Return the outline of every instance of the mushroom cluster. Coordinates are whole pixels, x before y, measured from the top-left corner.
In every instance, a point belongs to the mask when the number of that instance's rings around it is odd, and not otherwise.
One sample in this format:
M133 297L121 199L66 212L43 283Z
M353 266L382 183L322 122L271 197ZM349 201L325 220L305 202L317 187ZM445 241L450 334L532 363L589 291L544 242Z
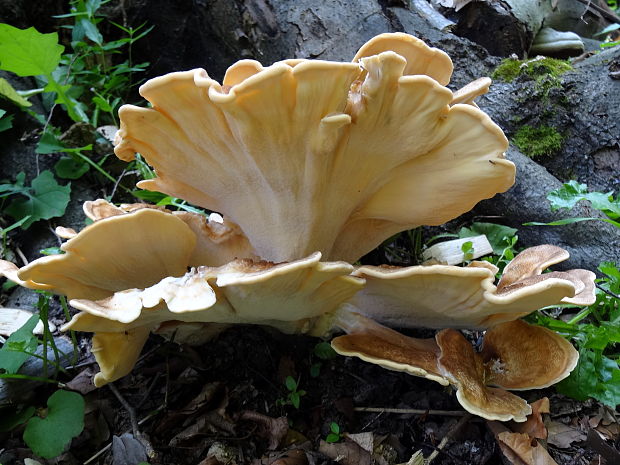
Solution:
M544 387L566 377L577 361L575 349L557 334L516 320L539 308L565 301L585 306L593 301L593 273L583 270L541 274L546 267L568 257L562 249L543 245L524 251L507 268L497 286L493 282L498 269L485 262L472 262L469 266L357 267L350 265L395 233L421 225L439 225L471 209L476 203L508 189L514 182L514 165L503 157L508 143L503 133L473 101L488 89L490 79L482 78L453 93L447 87L452 71L451 58L408 34L379 34L363 46L350 63L299 59L282 61L266 67L250 59L231 65L220 85L202 69L173 73L147 81L139 90L152 107L122 106L115 153L128 162L139 152L155 170L157 177L139 182L139 187L181 198L214 213L209 216L140 204L115 206L103 200L85 203L84 212L94 222L78 233L62 227L56 232L69 240L62 245L63 254L41 258L20 269L8 262L0 262L0 273L23 286L66 295L78 312L64 328L94 332L92 350L102 370L93 379L98 387L130 373L150 332L178 332L184 339L198 341L227 324L246 323L269 325L284 331L325 335L340 327L348 333L332 341L338 352L457 387L457 398L467 410L487 418L524 420L529 408L525 402L504 390ZM444 328L434 339L420 340L404 336L382 325L423 327ZM478 353L456 328L488 328L483 349Z

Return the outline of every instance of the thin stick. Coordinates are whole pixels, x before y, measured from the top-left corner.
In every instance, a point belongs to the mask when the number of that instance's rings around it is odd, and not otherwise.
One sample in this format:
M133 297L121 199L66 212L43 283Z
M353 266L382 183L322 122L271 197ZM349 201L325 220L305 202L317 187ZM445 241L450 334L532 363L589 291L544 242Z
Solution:
M108 385L110 389L117 398L127 412L129 416L132 430L134 436L138 437L139 435L138 422L135 414L135 410L127 401L121 394L113 383L109 383Z
M604 288L600 285L597 283L596 282L596 287L605 293L617 299L620 299L620 296Z
M463 428L467 422L471 419L472 415L470 413L466 413L457 423L453 428L451 428L441 441L437 447L428 458L425 462L428 465L433 461L451 440L453 436Z
M359 407L355 407L354 411L366 412L387 413L402 414L425 415L452 416L456 417L470 415L465 411L452 411L444 410L422 409L409 409L387 408Z
M112 443L110 442L87 460L83 465L87 465L91 463L95 460L101 455L111 448ZM137 423L141 425L158 414L164 407L163 403L159 408L149 414ZM130 431L126 429L124 433L128 433Z

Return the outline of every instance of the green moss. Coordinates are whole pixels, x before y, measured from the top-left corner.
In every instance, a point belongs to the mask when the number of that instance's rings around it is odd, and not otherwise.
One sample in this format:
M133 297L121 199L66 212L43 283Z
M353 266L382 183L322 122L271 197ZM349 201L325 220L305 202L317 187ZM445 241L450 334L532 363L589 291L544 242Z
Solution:
M534 127L527 125L523 125L516 133L513 138L513 142L523 153L532 158L548 155L552 155L561 149L563 141L563 136L554 128L547 126Z
M493 79L507 82L511 82L520 75L527 75L537 80L548 78L558 80L559 76L572 69L572 65L567 61L546 57L544 58L538 58L527 60L504 59L491 75Z

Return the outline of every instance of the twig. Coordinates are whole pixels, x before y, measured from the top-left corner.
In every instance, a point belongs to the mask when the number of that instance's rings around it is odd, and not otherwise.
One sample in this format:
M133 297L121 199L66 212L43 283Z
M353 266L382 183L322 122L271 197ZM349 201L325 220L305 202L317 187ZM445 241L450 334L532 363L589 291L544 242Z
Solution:
M620 296L609 290L604 288L599 284L597 283L595 284L598 289L611 296L617 299L620 299Z
M111 448L113 442L110 442L87 460L85 461L83 465L87 465L91 463L104 453ZM163 404L154 411L148 414L148 415L138 422L138 425L141 425L158 414L161 410L165 409ZM123 434L129 432L129 430L125 430Z
M22 261L24 265L25 266L29 264L29 262L25 255L24 254L18 246L16 246L15 249L15 251L19 257Z
M138 422L136 417L135 410L120 393L116 387L113 383L109 383L108 385L110 389L117 398L127 412L129 416L132 430L134 436L138 437L140 435L138 427Z
M409 409L387 408L359 407L355 407L353 411L368 412L390 413L401 414L426 415L451 416L456 416L454 417L470 415L465 411L453 411L443 410L421 409Z
M576 0L585 5L586 5L586 9L591 8L600 14L608 20L614 23L620 23L620 17L594 3L591 3L591 0Z
M437 457L442 450L450 441L454 435L458 433L472 417L471 413L466 413L456 424L453 428L451 428L441 441L437 447L428 458L425 462L428 465Z

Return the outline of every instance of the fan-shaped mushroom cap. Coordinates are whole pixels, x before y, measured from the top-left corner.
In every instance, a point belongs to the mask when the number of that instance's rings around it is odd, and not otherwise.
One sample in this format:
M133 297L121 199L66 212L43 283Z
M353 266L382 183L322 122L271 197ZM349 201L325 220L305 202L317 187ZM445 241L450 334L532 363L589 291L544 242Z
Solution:
M477 353L461 333L453 329L444 329L436 335L435 340L410 338L382 326L372 320L354 313L351 308L339 310L337 323L349 334L332 339L332 346L339 354L356 357L389 369L427 378L445 385L450 384L456 387L458 400L467 411L491 420L523 422L531 411L531 407L522 399L504 389L535 389L551 385L568 376L576 364L578 355L570 343L552 331L520 321L504 323L486 331L482 353Z
M497 287L493 284L497 268L484 262L474 262L466 267L438 265L406 267L385 267L363 266L356 269L353 275L365 278L367 282L365 287L353 298L352 303L365 315L389 325L402 327L421 326L437 328L487 328L503 322L517 319L543 307L563 303L589 305L594 302L594 273L584 270L539 274L549 265L568 258L568 253L557 247L545 245L524 250L508 265Z
M248 59L230 67L222 87L202 70L174 73L148 81L140 90L154 108L122 107L116 155L128 161L139 151L156 170L158 178L140 182L140 187L164 192L214 211L223 212L240 227L260 257L277 262L293 260L319 250L327 260L354 261L394 233L422 224L440 224L472 208L477 202L507 189L514 182L514 165L502 157L508 145L503 133L485 114L470 105L451 105L453 93L442 85L448 82L452 67L448 56L405 34L384 34L364 45L352 63L306 60L282 61L266 67Z
M18 270L16 266L8 262L2 262L1 273L23 286L35 289L47 290L76 299L84 298L94 300L105 298L118 291L136 288L145 288L168 276L184 276L188 266L218 266L238 257L253 256L249 243L236 225L223 221L209 221L202 215L186 212L176 214L146 207L140 207L129 213L122 209L103 202L92 202L87 207L96 221L61 246L65 254L43 257Z
M516 320L493 327L485 333L483 347L480 355L486 366L486 383L511 390L536 389L545 388L558 382L567 377L577 364L579 355L571 343L554 332L542 327L528 324L520 320Z
M331 345L337 353L346 356L355 356L367 362L376 364L390 370L404 372L436 381L443 385L449 385L448 380L438 371L437 360L441 350L434 339L419 339L407 337L368 318L356 313L345 311L339 311L338 325L348 333L346 336L340 336L333 339Z
M149 209L143 209L131 214L111 217L96 222L62 245L63 254L40 258L20 270L18 276L21 280L34 283L34 287L66 295L70 298L85 298L98 299L106 297L117 291L139 287L146 287L168 276L179 276L184 274L190 257L196 243L195 236L186 224L172 215Z
M439 332L436 336L437 343L442 351L437 361L440 371L457 389L456 395L459 402L467 411L491 420L523 422L531 412L531 408L525 400L502 389L489 387L485 384L485 367L482 360L470 344L460 332L452 329L446 329Z
M318 252L308 257L289 263L254 262L250 260L236 260L218 268L203 267L191 271L180 278L168 277L146 289L130 289L118 292L102 300L72 299L69 304L83 312L78 314L63 328L109 334L130 331L140 328L153 329L166 322L251 323L279 326L283 323L290 322L303 329L302 321L310 320L327 312L332 312L343 302L349 299L363 284L363 280L349 276L353 266L342 262L320 262L321 256ZM98 353L109 363L122 355L104 347ZM109 381L114 377L108 373L103 376Z

